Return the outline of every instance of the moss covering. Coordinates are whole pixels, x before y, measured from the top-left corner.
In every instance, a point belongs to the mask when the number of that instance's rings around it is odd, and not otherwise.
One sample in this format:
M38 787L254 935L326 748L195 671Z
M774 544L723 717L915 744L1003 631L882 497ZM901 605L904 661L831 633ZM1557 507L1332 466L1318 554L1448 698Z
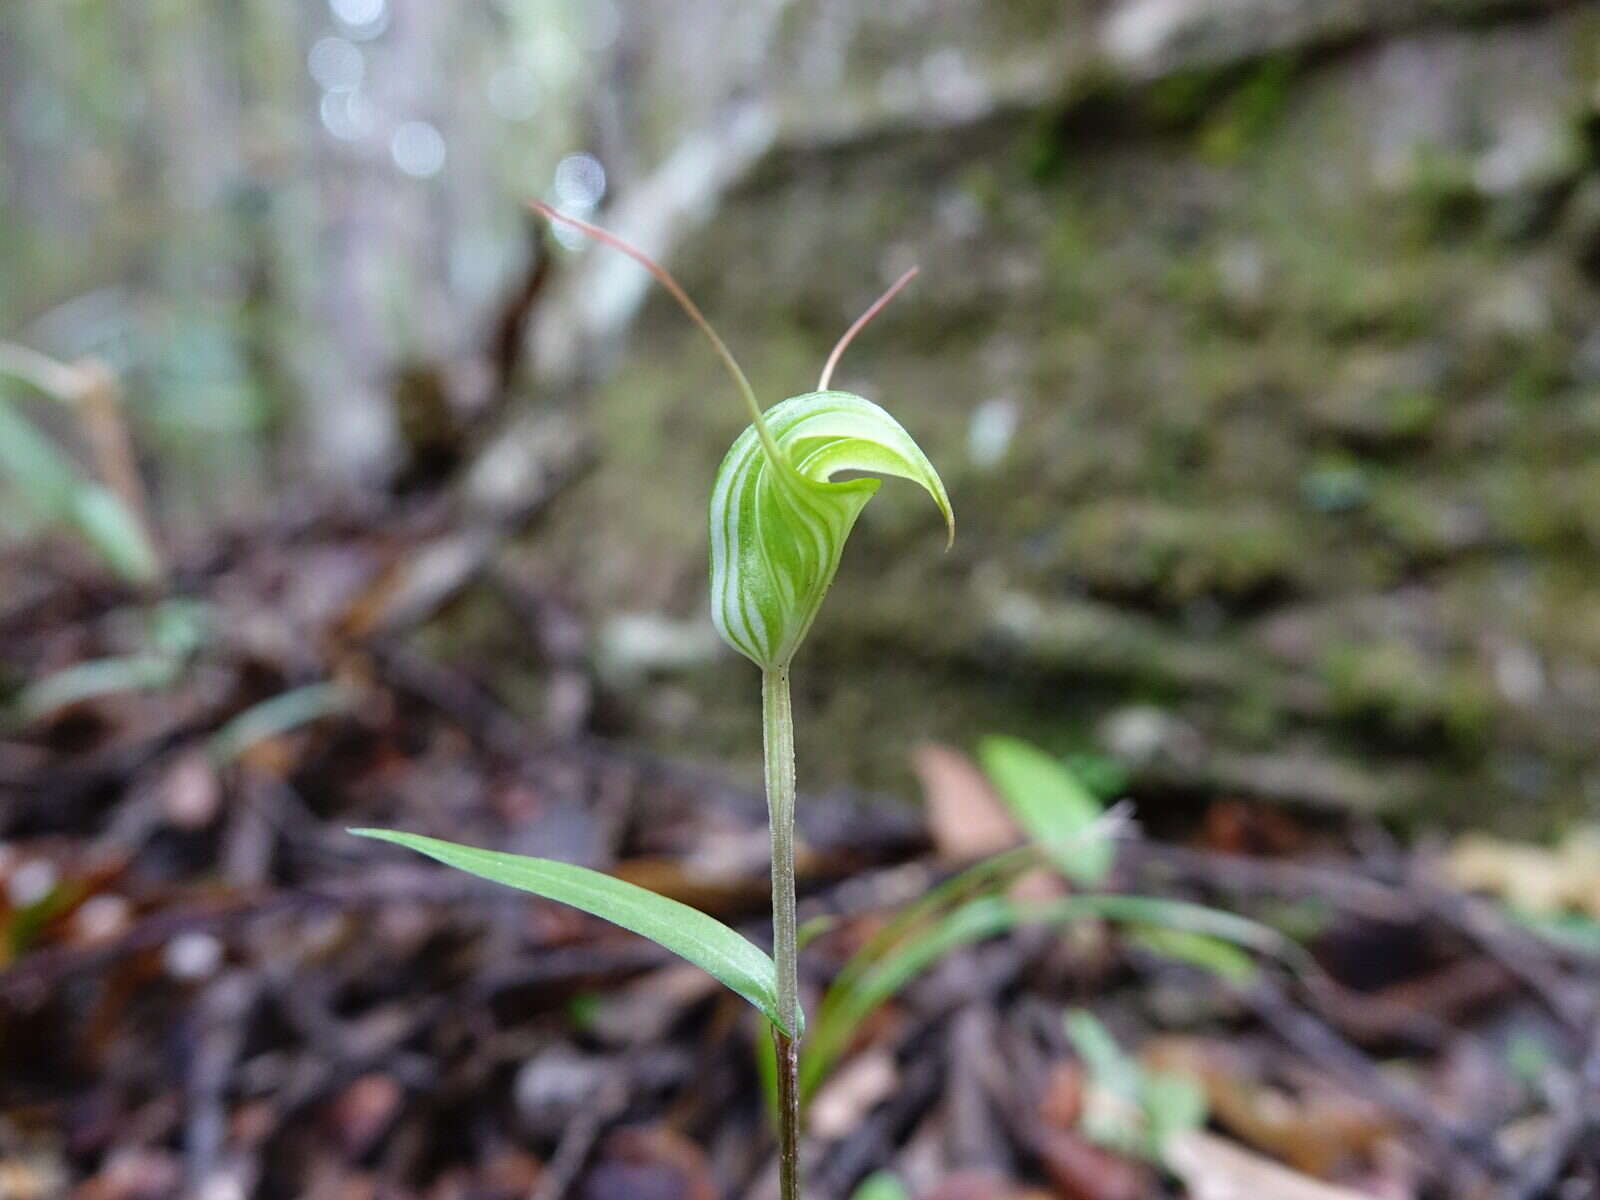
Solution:
M1516 57L1563 44L1568 28L1555 20L1419 42L1418 53L1448 55L1469 121L1393 143L1382 45L1360 46L1315 62L1279 58L1122 97L1091 88L1058 113L1020 113L933 135L909 132L774 155L674 264L769 400L806 389L836 334L910 258L926 273L851 349L836 381L890 406L940 465L958 513L958 546L949 557L918 497L889 485L864 517L799 670L809 776L876 785L904 783L907 745L1001 728L1088 747L1104 715L1148 700L1181 715L1217 751L1292 743L1354 770L1419 778L1423 811L1462 814L1536 778L1536 803L1516 807L1523 823L1577 808L1600 775L1600 751L1571 736L1599 713L1600 631L1592 601L1600 582L1600 402L1581 348L1600 325L1600 299L1567 235L1526 236L1491 218L1516 197L1483 165L1527 100ZM653 607L692 617L704 599L704 487L741 420L713 361L676 312L657 301L592 406L606 462L558 511L543 551L600 612ZM748 672L719 661L676 678L672 720L638 698L636 727L679 750L751 746ZM1019 430L998 466L968 453L973 412L987 400L1013 406ZM1554 119L1577 128L1591 85L1576 67L1544 88ZM1047 615L1019 635L995 597L1021 595ZM609 531L602 553L582 534L596 523Z

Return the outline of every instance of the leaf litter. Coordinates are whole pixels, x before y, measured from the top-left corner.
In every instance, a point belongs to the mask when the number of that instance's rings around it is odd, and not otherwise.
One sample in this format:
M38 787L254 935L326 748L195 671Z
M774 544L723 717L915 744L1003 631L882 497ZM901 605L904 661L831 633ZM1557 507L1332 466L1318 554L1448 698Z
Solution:
M515 896L344 836L346 825L383 822L651 881L764 946L765 925L760 796L736 774L659 757L601 736L593 679L560 729L519 719L479 658L447 662L427 653L426 612L367 622L406 552L449 535L424 519L400 535L354 520L305 515L227 536L172 565L187 589L185 644L140 643L128 589L35 552L0 559L18 603L0 608L10 698L33 696L0 732L0 1195L124 1200L161 1196L713 1198L768 1195L773 1167L753 1014L657 947L568 908ZM1593 1020L1600 941L1593 941L1593 834L1547 849L1465 838L1441 854L1401 848L1350 817L1303 817L1215 795L1153 836L1112 820L1091 847L1040 830L1054 811L1082 836L1083 797L1066 806L1006 807L1006 779L1041 767L1024 748L996 742L985 766L953 746L915 751L926 807L803 796L802 919L814 923L802 960L808 1010L822 1023L827 989L855 977L873 985L818 1076L807 1155L817 1196L994 1197L1536 1197L1594 1180L1600 1045ZM1098 915L1058 924L1010 916L1100 895L1233 913L1305 948L1307 963L1209 944L1216 934ZM109 674L40 702L39 680L144 654L163 656L160 673ZM489 555L454 587L528 592ZM855 957L934 937L888 978ZM522 610L572 622L555 597L521 594Z

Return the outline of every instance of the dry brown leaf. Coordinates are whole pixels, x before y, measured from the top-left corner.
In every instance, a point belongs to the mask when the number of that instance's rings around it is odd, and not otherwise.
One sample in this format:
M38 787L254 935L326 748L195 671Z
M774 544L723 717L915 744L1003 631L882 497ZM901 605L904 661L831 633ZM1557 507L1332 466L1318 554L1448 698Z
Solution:
M140 1148L113 1150L99 1172L78 1186L74 1194L76 1200L151 1200L177 1194L182 1182L182 1162L168 1151ZM33 1195L59 1196L61 1191L30 1192L25 1185L27 1177L5 1174L0 1176L4 1189L0 1194L8 1197L15 1196L22 1200Z
M936 743L926 743L913 750L910 762L924 793L932 840L941 859L950 862L966 862L987 857L1018 844L1022 833L984 775L970 758L951 747Z
M681 1200L717 1200L719 1193L703 1151L683 1136L663 1126L621 1128L607 1137L599 1148L596 1163L587 1174L578 1195L584 1200L639 1200L646 1196L669 1196Z
M386 1074L370 1073L353 1080L332 1102L328 1114L330 1129L339 1145L352 1157L361 1157L389 1127L399 1112L404 1100L404 1090L396 1080Z
M625 860L615 865L612 871L618 878L718 916L738 912L765 897L767 887L758 876L714 877L683 861L661 857L639 857ZM797 870L805 872L797 860Z
M688 1009L719 993L721 986L715 978L699 968L688 963L674 963L650 972L629 984L609 991L601 996L591 1019L590 1032L605 1042L621 1045L651 1044L661 1041Z
M1235 1136L1313 1176L1326 1176L1347 1158L1368 1158L1376 1146L1395 1131L1384 1111L1346 1091L1328 1087L1293 1093L1263 1082L1258 1076L1259 1067L1225 1045L1195 1037L1170 1036L1150 1040L1139 1057L1149 1068L1184 1075L1202 1088L1211 1117Z
M500 1196L522 1198L529 1196L538 1182L541 1171L539 1160L520 1150L508 1149L495 1154L482 1168L479 1195L488 1194L484 1198Z
M1143 1164L1119 1156L1090 1142L1081 1135L1073 1131L1041 1126L1034 1144L1045 1171L1056 1191L1067 1200L1140 1200L1159 1193L1152 1171Z
M40 1154L8 1157L0 1157L0 1196L8 1200L51 1200L64 1194L67 1184L67 1171L55 1155ZM120 1193L109 1189L103 1178L108 1172L103 1172L80 1189L90 1200L115 1199Z
M1201 1131L1192 1131L1175 1136L1166 1147L1166 1163L1183 1181L1192 1200L1374 1200L1370 1195L1323 1182L1295 1171L1229 1141Z
M1071 1129L1076 1127L1083 1110L1085 1083L1083 1070L1077 1062L1064 1060L1053 1065L1047 1078L1039 1104L1039 1115L1047 1123L1058 1128Z
M893 1056L884 1049L873 1049L856 1056L845 1063L817 1093L808 1110L810 1131L823 1139L840 1138L853 1131L872 1109L894 1092L900 1078Z
M1600 829L1591 826L1576 829L1554 847L1508 841L1483 834L1467 834L1456 840L1444 858L1442 868L1447 881L1463 890L1489 893L1512 906L1535 914L1554 915L1574 910L1600 920Z
M969 1169L949 1175L932 1190L923 1194L919 1200L1051 1200L1045 1193L1020 1185L1000 1172L987 1169Z

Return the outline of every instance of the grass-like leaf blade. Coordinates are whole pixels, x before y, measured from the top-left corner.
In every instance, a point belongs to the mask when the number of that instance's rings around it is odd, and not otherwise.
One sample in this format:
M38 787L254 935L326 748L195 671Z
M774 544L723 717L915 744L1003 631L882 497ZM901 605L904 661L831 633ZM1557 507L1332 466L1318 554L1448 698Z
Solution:
M697 909L604 873L558 861L475 848L419 835L383 829L351 829L351 833L400 845L467 873L572 906L645 937L703 969L760 1010L775 1025L794 1038L804 1031L784 1028L778 1017L775 967L769 956L730 927Z
M1094 886L1102 883L1112 864L1116 847L1108 833L1086 836L1103 814L1103 806L1060 762L1031 744L1012 737L992 736L982 740L977 751L983 769L1030 838L1051 854L1066 877L1083 886Z
M848 982L831 987L816 1015L812 1037L806 1045L800 1068L801 1096L809 1098L848 1047L856 1031L867 1018L914 979L950 952L1022 926L1035 925L1055 926L1090 917L1184 931L1233 943L1302 967L1310 964L1304 951L1275 930L1247 918L1191 902L1113 893L1072 895L1054 901L1021 903L1000 895L982 895L966 901L879 954L870 965L842 977Z
M72 528L117 572L132 583L148 584L159 576L159 558L140 523L111 489L88 477L36 427L0 395L0 476L40 518Z

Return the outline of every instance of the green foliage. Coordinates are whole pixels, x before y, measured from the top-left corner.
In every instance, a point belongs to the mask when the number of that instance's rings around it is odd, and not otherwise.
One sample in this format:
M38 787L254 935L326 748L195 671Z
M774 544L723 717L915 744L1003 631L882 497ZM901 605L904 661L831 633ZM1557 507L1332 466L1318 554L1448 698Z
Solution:
M1045 902L1017 902L1005 895L1011 883L1028 870L1048 865L1079 886L1102 883L1115 856L1110 826L1098 802L1055 759L1021 740L994 736L979 747L983 765L1033 841L967 868L897 914L848 961L838 974L819 1005L800 1066L801 1097L809 1098L843 1055L865 1020L919 975L953 951L1022 926L1056 926L1091 917L1119 922L1148 950L1210 970L1229 982L1245 982L1254 966L1240 948L1305 965L1305 952L1271 928L1233 914L1189 902L1104 892L1088 892Z
M257 743L279 736L316 719L346 710L350 699L337 684L321 683L290 690L250 707L230 721L212 736L209 747L213 758L221 764L236 758Z
M1108 755L1085 751L1067 753L1060 761L1063 769L1097 799L1103 801L1115 798L1125 793L1130 780L1130 771L1121 761Z
M1544 1085L1552 1069L1559 1066L1560 1060L1556 1051L1546 1040L1530 1030L1523 1029L1512 1033L1502 1052L1504 1066L1511 1078L1530 1092L1535 1092Z
M1287 106L1292 82L1298 70L1297 62L1290 56L1266 58L1251 70L1245 78L1218 107L1218 111L1207 120L1200 137L1200 152L1214 161L1234 163L1268 134Z
M92 660L61 669L23 688L14 706L16 718L26 724L67 706L102 696L128 692L162 690L176 682L184 665L180 659L157 653L140 654Z
M1462 751L1474 751L1484 743L1496 704L1492 683L1474 662L1434 663L1420 648L1402 639L1388 639L1334 644L1324 652L1322 667L1334 707L1341 715L1371 725L1376 732L1403 738L1433 736Z
M573 995L567 1006L567 1015L573 1026L580 1032L589 1032L595 1027L596 1019L602 1008L603 998L601 993L593 991L584 991Z
M1233 944L1299 961L1303 956L1275 931L1245 918L1192 903L1121 894L1095 893L1036 903L1019 903L998 894L984 894L940 915L910 931L892 947L868 961L853 960L824 997L813 1022L800 1072L802 1095L811 1096L846 1049L864 1021L914 979L955 950L1027 925L1059 926L1083 919L1101 918L1135 925L1141 934L1151 927L1169 930L1218 945ZM1221 960L1215 954L1206 965L1214 970ZM1237 970L1236 962L1229 962L1226 970Z
M50 922L73 908L83 896L86 887L79 881L63 881L53 887L41 897L16 909L0 918L0 967L5 966L29 950Z
M47 675L23 688L12 703L9 716L26 724L72 704L121 692L159 690L175 685L207 635L204 611L199 604L174 599L157 605L150 611L144 637L145 647L135 654L81 662Z
M1542 938L1563 949L1588 956L1600 954L1600 922L1584 913L1564 913L1558 914L1536 913L1514 908L1507 908L1508 914Z
M1153 925L1130 930L1130 939L1155 954L1204 969L1233 984L1242 985L1248 983L1256 973L1255 962L1235 944L1211 935L1187 929Z
M1409 174L1410 194L1403 224L1410 237L1417 243L1460 237L1475 226L1485 211L1485 198L1473 181L1473 164L1470 155L1443 147L1423 146L1412 152Z
M1113 862L1114 845L1104 832L1092 837L1088 831L1104 815L1100 802L1055 759L1020 739L996 736L982 740L977 753L984 770L1028 836L1054 858L1065 877L1085 887L1102 883Z
M879 1171L869 1176L861 1182L852 1194L851 1200L910 1200L910 1193L895 1175L886 1171Z
M1165 129L1184 129L1196 125L1227 91L1229 72L1213 68L1187 68L1166 73L1149 85L1140 99L1143 113L1152 124Z
M102 484L89 478L31 422L4 398L0 396L0 476L39 519L72 530L116 572L130 582L143 585L154 582L160 574L159 558L141 525L117 495Z
M1064 1018L1065 1031L1084 1064L1090 1083L1079 1127L1087 1138L1118 1152L1161 1164L1171 1137L1201 1127L1207 1114L1204 1096L1194 1083L1177 1075L1149 1071L1125 1054L1098 1018L1083 1010L1069 1012Z
M600 872L552 860L474 848L414 834L378 829L351 829L351 833L401 845L464 872L581 909L645 937L703 969L760 1010L784 1032L797 1038L803 1030L787 1028L779 1017L773 961L762 951L724 923L687 905Z
M1370 499L1372 487L1367 469L1358 461L1343 453L1320 456L1300 478L1300 493L1306 504L1319 512L1327 514L1342 514L1361 508Z
M998 896L985 896L958 907L912 933L876 961L862 962L843 987L836 982L825 996L813 1023L813 1034L806 1047L800 1070L802 1096L810 1096L845 1050L863 1022L915 978L950 952L1007 930L1018 924L1019 912L1012 903Z

